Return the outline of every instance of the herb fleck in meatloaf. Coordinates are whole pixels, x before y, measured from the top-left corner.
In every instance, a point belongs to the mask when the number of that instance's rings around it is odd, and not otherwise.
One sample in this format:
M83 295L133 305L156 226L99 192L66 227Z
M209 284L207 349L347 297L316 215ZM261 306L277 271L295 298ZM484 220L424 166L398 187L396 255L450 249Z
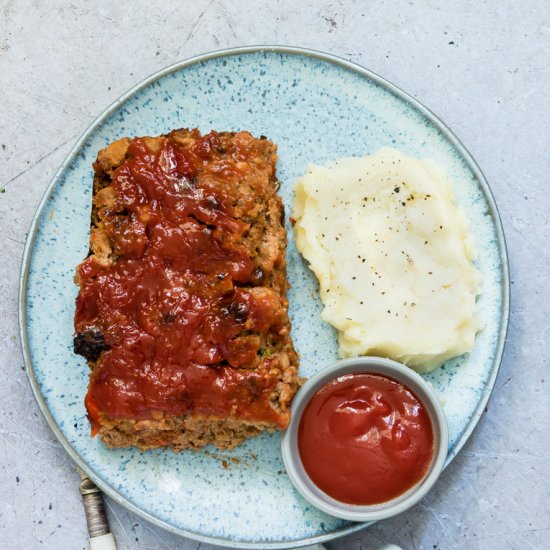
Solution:
M286 428L290 418L289 405L300 383L297 374L297 357L290 338L285 254L286 240L283 205L276 193L276 146L265 138L255 139L249 132L201 134L187 129L174 131L165 136L118 140L98 153L95 170L89 256L77 267L76 281L80 288L76 304L74 350L86 358L92 371L85 402L94 434L113 447L135 446L144 449L167 446L177 450L213 444L224 450L262 432Z

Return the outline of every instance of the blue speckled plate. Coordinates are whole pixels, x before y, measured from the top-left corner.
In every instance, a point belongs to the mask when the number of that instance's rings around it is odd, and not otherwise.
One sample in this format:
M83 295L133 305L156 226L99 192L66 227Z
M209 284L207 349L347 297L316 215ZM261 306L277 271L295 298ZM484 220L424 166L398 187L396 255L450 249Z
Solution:
M508 273L504 239L494 200L480 170L456 137L428 110L385 80L351 63L325 54L285 47L251 47L200 56L161 71L130 91L105 111L82 136L54 178L37 211L25 249L21 281L20 306L21 335L30 382L42 412L67 452L108 495L148 520L187 537L228 546L272 548L286 548L332 539L364 527L324 515L309 505L295 491L285 473L280 454L280 434L257 438L229 453L220 453L211 448L203 452L109 450L98 439L90 439L83 400L86 390L88 369L83 359L72 353L73 310L77 289L73 282L74 268L87 254L93 162L99 149L121 136L158 135L179 127L199 127L202 131L247 129L257 135L264 134L278 144L280 189L288 212L292 199L293 183L310 162L324 163L337 157L370 154L383 145L391 145L413 155L432 158L447 167L456 185L457 199L468 211L479 246L478 266L485 284L478 306L485 325L471 354L450 362L428 377L443 397L450 430L450 461L462 446L476 424L490 394L499 367L508 317ZM314 278L295 249L289 227L288 275L293 287L289 295L294 342L301 355L301 374L309 376L338 357L335 332L320 320L321 307Z

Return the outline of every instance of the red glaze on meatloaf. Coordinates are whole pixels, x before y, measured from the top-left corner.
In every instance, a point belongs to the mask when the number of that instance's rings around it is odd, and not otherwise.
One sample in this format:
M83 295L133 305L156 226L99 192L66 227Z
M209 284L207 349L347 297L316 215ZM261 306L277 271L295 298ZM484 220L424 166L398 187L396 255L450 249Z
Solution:
M275 176L276 146L265 138L257 139L247 132L201 134L196 130L176 130L165 136L118 140L97 154L94 180L90 255L78 266L76 280L80 288L76 303L74 351L86 357L91 368L90 382L85 401L93 433L112 446L195 448L212 443L223 450L263 431L286 428L290 418L290 402L298 387L297 356L292 346L288 314L284 214Z

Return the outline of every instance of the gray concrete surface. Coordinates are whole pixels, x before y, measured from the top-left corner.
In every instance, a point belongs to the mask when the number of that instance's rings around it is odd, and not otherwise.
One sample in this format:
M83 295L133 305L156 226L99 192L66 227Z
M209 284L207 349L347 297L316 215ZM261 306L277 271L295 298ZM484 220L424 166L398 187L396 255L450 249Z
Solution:
M501 211L509 247L512 281L512 316L505 358L489 407L468 444L443 475L436 489L418 506L406 514L329 545L331 549L371 549L383 541L420 549L550 548L550 530L550 410L548 358L550 332L549 237L550 112L549 91L550 5L543 0L461 1L444 3L431 0L354 2L349 0L310 2L281 1L167 0L158 3L135 0L131 2L0 0L0 320L0 495L0 548L13 549L87 548L85 523L78 492L78 475L40 416L23 370L17 330L17 288L20 259L28 226L41 195L76 138L103 109L128 88L159 68L198 53L230 46L273 43L303 46L332 52L370 68L414 95L443 118L471 150L488 178ZM110 502L109 515L120 549L195 549L208 547L165 533Z

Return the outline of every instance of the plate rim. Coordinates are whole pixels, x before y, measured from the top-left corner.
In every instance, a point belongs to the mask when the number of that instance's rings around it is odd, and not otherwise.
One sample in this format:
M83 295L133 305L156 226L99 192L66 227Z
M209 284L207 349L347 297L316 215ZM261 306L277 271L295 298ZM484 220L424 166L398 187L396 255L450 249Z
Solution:
M428 119L459 152L478 181L488 204L488 212L494 224L499 249L499 257L502 268L502 303L498 338L492 368L482 395L464 431L447 457L445 467L451 462L467 441L476 427L492 393L501 364L509 325L510 309L510 286L509 263L505 236L498 208L492 191L479 165L465 146L449 127L432 111L415 98L394 84L363 66L333 54L301 47L278 45L251 45L216 50L190 57L161 69L147 77L121 95L91 122L75 143L47 186L32 218L22 257L19 284L18 304L20 341L25 368L34 398L46 422L65 451L76 465L110 498L143 519L172 533L200 542L231 548L255 549L260 548L268 550L296 548L330 541L356 532L368 526L369 522L356 524L324 534L288 541L243 541L206 535L177 527L141 509L120 494L90 468L71 445L50 413L35 376L31 359L27 329L27 288L29 267L38 228L45 206L62 174L78 154L87 137L98 127L121 105L142 89L170 74L203 62L225 57L259 53L270 53L300 56L321 60L356 73L374 83L410 105Z

